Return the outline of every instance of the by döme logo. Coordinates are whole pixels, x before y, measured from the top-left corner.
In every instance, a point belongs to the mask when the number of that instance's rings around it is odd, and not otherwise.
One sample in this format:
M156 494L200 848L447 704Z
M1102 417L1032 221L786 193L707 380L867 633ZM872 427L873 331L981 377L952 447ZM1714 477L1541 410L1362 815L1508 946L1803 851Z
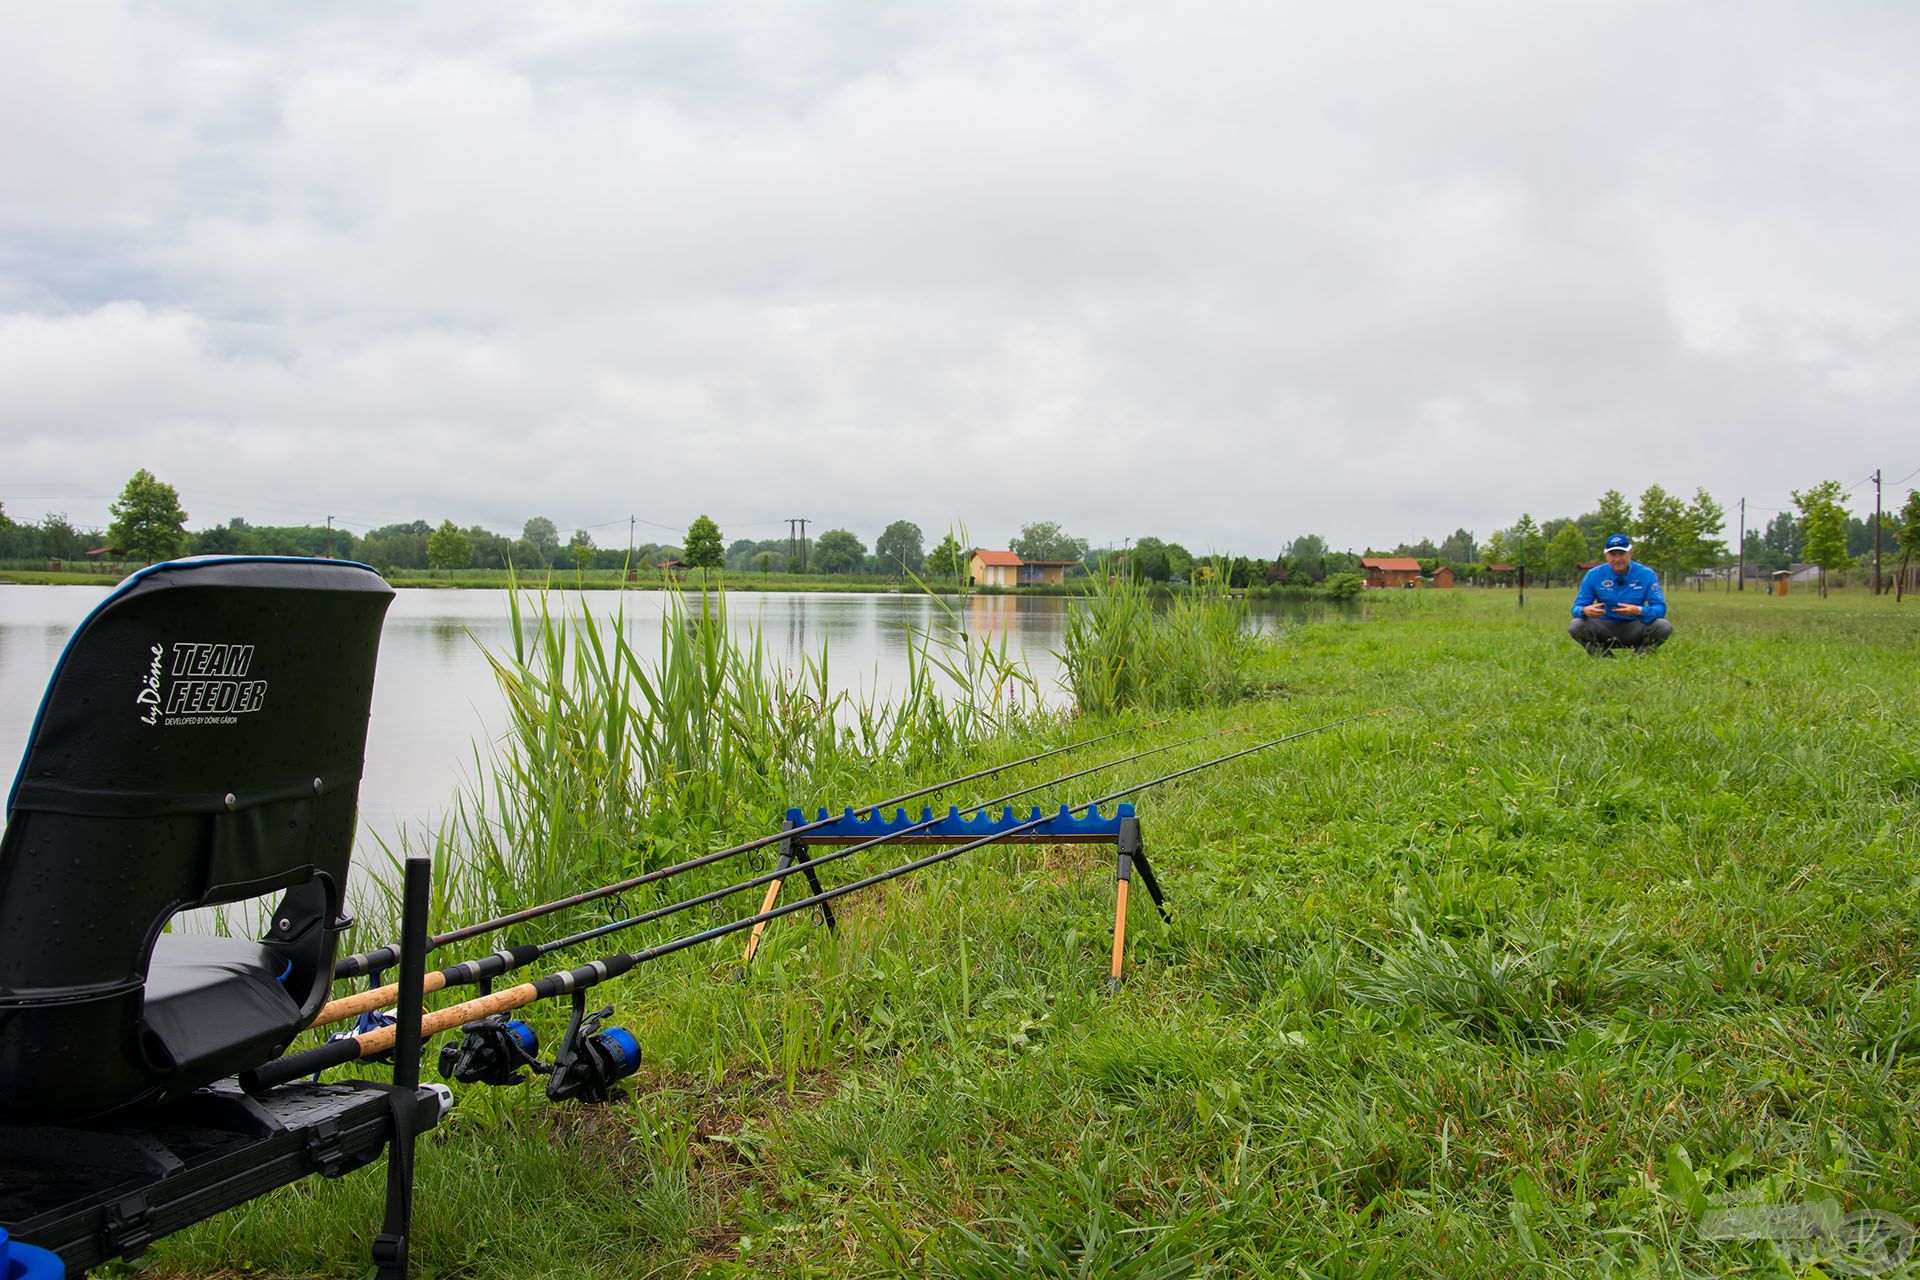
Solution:
M161 678L164 656L164 646L155 642L150 648L150 661L147 673L136 696L136 702L141 708L140 716L143 723L150 725L157 724L161 697Z

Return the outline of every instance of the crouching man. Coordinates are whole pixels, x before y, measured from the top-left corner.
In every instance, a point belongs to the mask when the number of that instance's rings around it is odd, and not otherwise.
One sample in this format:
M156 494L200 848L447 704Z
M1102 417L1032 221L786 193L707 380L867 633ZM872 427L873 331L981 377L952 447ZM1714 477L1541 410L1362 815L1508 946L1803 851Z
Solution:
M1605 562L1586 573L1573 603L1569 635L1592 655L1611 658L1615 648L1628 648L1640 653L1651 652L1671 636L1673 629L1666 617L1666 603L1657 575L1644 565L1632 562L1630 538L1623 534L1614 534L1605 541Z

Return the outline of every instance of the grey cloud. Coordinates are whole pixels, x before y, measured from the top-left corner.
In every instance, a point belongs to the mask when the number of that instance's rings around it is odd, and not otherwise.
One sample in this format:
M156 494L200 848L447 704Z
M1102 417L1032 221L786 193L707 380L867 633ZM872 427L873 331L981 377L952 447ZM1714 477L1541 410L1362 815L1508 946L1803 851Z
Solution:
M50 6L0 17L0 476L46 485L98 481L102 458L148 466L178 484L195 519L352 510L373 521L449 515L510 528L537 511L567 527L638 513L675 525L702 509L740 521L806 514L870 534L900 514L933 529L958 515L985 537L1046 516L1099 540L1156 531L1194 545L1268 551L1308 528L1356 545L1585 508L1601 488L1652 484L1774 496L1821 476L1909 467L1915 391L1920 12L1880 5L1420 4L544 6Z

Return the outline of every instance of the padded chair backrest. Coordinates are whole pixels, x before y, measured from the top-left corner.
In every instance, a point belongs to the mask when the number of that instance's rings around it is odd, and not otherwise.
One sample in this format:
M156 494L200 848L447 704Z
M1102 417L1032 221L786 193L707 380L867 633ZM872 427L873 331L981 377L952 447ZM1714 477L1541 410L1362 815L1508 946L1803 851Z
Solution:
M335 921L342 914L380 629L393 592L372 569L344 562L257 557L206 557L159 564L124 581L76 630L54 673L8 801L8 823L0 848L0 1011L60 1003L88 992L132 990L137 996L159 931L180 910L288 891L266 941L281 948L288 996L309 1014L326 995Z

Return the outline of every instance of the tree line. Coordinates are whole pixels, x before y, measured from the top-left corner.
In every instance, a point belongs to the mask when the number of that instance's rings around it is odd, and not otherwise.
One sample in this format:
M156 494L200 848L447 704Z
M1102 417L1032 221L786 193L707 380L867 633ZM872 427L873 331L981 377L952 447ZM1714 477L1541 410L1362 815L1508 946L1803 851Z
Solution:
M1479 543L1463 528L1443 542L1402 543L1392 554L1416 557L1429 570L1443 562L1463 576L1478 576L1495 566L1525 571L1533 581L1571 583L1602 556L1602 543L1612 533L1625 533L1633 540L1635 558L1655 569L1671 583L1710 569L1728 569L1740 563L1761 574L1799 564L1812 564L1820 570L1823 592L1830 574L1871 566L1875 534L1874 518L1848 512L1849 496L1837 481L1826 480L1792 493L1793 509L1775 512L1769 521L1748 529L1741 552L1732 549L1726 509L1703 488L1686 500L1658 485L1649 486L1635 503L1617 490L1608 490L1587 513L1538 521L1528 512ZM1920 553L1920 491L1909 490L1901 510L1883 512L1878 523L1884 556L1898 555L1909 569ZM1890 588L1897 579L1891 570L1883 580Z
M415 520L353 533L340 527L255 525L239 518L191 532L175 488L141 468L111 506L108 529L79 529L56 513L36 523L14 522L0 505L0 561L77 560L98 547L143 563L183 554L264 554L348 558L391 570L686 568L690 569L961 580L973 551L952 528L929 550L922 528L910 519L893 520L869 546L851 530L833 527L805 540L740 538L729 543L709 515L697 516L679 542L600 546L585 528L562 540L556 522L542 515L526 520L517 539L486 528ZM1441 540L1399 544L1389 554L1412 557L1430 574L1443 564L1469 581L1503 569L1524 570L1533 581L1570 583L1600 557L1604 538L1619 531L1633 538L1636 558L1672 580L1736 562L1726 534L1727 512L1703 487L1686 500L1655 484L1634 501L1610 488L1589 512L1537 521L1530 512L1479 541L1463 527ZM1357 588L1361 556L1331 548L1319 534L1302 534L1284 545L1275 557L1196 555L1180 544L1148 535L1097 548L1052 520L1025 523L1007 545L1025 560L1071 564L1079 571L1121 573L1157 583L1176 584L1224 577L1230 586L1329 586L1341 592ZM1830 479L1793 493L1794 507L1747 531L1744 562L1762 572L1799 562L1817 565L1825 575L1871 559L1875 525L1847 510L1849 497ZM1887 582L1902 581L1920 554L1920 491L1909 490L1902 508L1880 517L1882 547L1901 562Z

